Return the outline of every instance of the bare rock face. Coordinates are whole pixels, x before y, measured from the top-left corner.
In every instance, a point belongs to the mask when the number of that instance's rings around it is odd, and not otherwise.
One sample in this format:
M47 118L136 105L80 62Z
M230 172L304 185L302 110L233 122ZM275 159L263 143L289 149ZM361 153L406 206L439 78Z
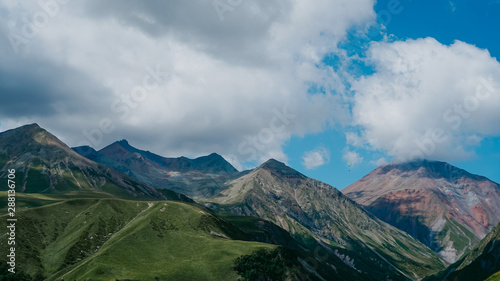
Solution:
M408 163L384 165L376 169L341 192L362 205L380 219L408 233L428 246L449 262L455 262L464 252L473 247L500 221L500 186L484 177L472 174L444 162L422 160Z

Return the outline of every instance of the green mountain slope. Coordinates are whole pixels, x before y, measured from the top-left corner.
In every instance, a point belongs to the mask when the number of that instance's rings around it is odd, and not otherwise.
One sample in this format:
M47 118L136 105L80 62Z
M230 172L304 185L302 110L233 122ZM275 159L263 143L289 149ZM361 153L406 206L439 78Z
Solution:
M429 274L444 269L445 263L433 251L407 234L379 220L334 188L319 181L308 178L278 161L270 160L260 167L229 183L230 188L226 189L218 197L204 199L206 205L220 213L229 213L255 216L271 221L289 232L299 241L305 244L320 244L332 256L339 258L347 265L358 271L362 275L367 275L376 280L392 279L397 280L418 279Z
M26 274L48 280L153 280L157 277L161 280L238 280L238 276L255 276L252 272L264 270L272 276L277 269L285 280L377 280L362 275L345 264L336 256L325 258L320 251L310 251L291 237L289 233L270 222L258 218L237 216L221 217L198 205L171 201L131 201L112 198L99 198L98 194L88 194L84 196L96 198L26 193L19 193L16 197L16 247L17 279ZM0 251L8 252L7 236L0 236ZM0 214L7 214L7 201L0 203ZM5 267L0 267L0 281L3 274L11 278ZM7 216L0 217L0 227L6 227ZM6 196L6 192L0 192L0 196ZM5 265L5 257L0 260Z
M276 245L234 240L245 238L244 232L226 221L196 206L178 202L166 201L155 201L149 202L112 199L72 199L23 210L17 212L16 254L18 269L31 275L42 274L49 280L91 280L129 279L134 280L155 280L156 276L162 280L237 280L238 276L232 267L236 258L259 249L274 249ZM0 241L2 252L7 252L6 237L4 234ZM0 217L0 227L6 229L6 215Z
M431 276L425 279L427 281L441 280L460 281L472 281L493 280L500 280L500 224L499 224L470 252L464 256L458 261L450 266L445 270L433 276Z

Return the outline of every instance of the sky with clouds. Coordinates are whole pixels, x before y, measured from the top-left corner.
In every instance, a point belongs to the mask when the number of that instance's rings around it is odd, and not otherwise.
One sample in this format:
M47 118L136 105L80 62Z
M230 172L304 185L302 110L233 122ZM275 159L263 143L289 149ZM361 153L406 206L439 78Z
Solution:
M240 170L253 167L271 158L283 161L305 174L342 188L355 181L375 167L388 161L403 161L425 158L445 161L500 182L500 74L498 29L500 25L500 3L491 0L475 1L384 0L249 1L243 0L143 1L52 0L30 1L0 0L0 108L0 130L4 131L24 124L36 122L71 146L88 145L99 149L119 139L127 139L133 146L167 156L197 156L218 152Z

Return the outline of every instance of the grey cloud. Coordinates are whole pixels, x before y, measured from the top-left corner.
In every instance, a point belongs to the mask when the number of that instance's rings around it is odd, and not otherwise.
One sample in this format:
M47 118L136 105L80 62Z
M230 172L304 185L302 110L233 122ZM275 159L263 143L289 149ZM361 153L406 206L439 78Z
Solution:
M92 145L98 149L118 139L126 138L134 145L168 156L180 155L193 156L215 152L228 155L236 162L248 160L248 153L238 150L241 144L270 128L274 110L289 102L289 111L297 117L282 129L273 133L273 137L256 145L248 145L255 153L258 161L271 157L285 157L282 148L283 143L293 135L302 135L323 130L326 124L338 120L338 101L332 93L310 96L307 92L307 82L334 85L329 70L316 67L322 55L335 46L349 26L370 19L373 1L322 0L313 5L302 2L274 1L244 1L220 21L211 1L89 1L70 1L30 43L20 54L15 55L5 36L0 38L0 92L10 98L10 104L0 105L3 129L29 122L36 122L58 136L69 145L78 145L87 138L82 131L95 132L103 118L110 118L115 129L108 133L99 133L99 141ZM143 68L158 65L172 77L150 93L148 99L130 107L130 114L117 113L110 108L114 101L131 95L132 89L141 83L147 73ZM30 15L38 9L36 2L18 2L14 6L4 5L8 16L0 21L0 28L5 34L10 23L18 24L23 15Z
M40 117L63 113L64 112L74 114L78 113L93 114L103 109L102 102L109 97L109 92L104 88L81 72L66 66L53 64L44 60L26 58L21 60L11 61L7 65L5 59L0 67L0 93L2 93L2 103L0 103L0 115L12 117L18 117L22 116L29 117Z
M230 11L226 12L222 22L219 17L214 6L214 1L199 0L195 1L135 1L131 0L125 1L114 0L110 1L102 1L95 0L86 2L83 9L86 16L103 19L114 18L122 24L137 28L153 37L173 37L197 49L211 54L222 60L230 60L240 63L253 64L257 62L265 63L268 58L263 57L265 46L263 40L269 39L271 26L277 22L282 22L286 20L291 9L291 4L287 1L242 1Z

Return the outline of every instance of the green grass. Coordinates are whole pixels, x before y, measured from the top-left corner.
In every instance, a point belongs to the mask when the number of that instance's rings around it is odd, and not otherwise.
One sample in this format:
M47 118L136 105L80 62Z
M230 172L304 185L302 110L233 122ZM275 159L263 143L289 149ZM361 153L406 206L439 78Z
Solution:
M160 193L162 194L169 200L179 201L195 203L193 202L195 201L186 196L182 194L179 194L169 189L157 188L156 190Z
M29 208L38 207L54 203L62 200L49 196L50 195L34 194L22 193L16 192L16 210L18 211L23 210ZM8 198L7 191L0 191L0 214L5 214L7 211Z
M256 236L259 235L265 234L266 233L262 229L258 228L256 224L261 221L262 221L262 219L254 217L246 216L224 215L223 218L242 229L244 229L248 234Z
M94 188L89 184L89 182L87 178L83 173L81 169L77 166L71 163L68 164L68 165L73 175L73 176L77 182L74 183L80 186L82 188L80 189L89 190Z
M500 271L496 273L489 277L486 281L500 281Z
M133 195L122 188L119 187L114 184L107 182L101 188L102 191L108 193L115 195L119 198L134 199Z
M235 240L241 230L206 211L194 205L170 201L132 201L117 199L63 199L56 195L22 194L16 198L19 204L32 207L17 212L16 237L17 244L16 253L18 269L32 276L42 273L48 280L114 280L118 279L153 280L157 277L161 280L238 280L238 275L233 269L235 259L240 256L249 254L259 249L273 250L277 246L268 244ZM1 252L7 252L6 237L1 235L0 244ZM5 229L6 215L0 217L0 228ZM0 261L4 262L5 255Z
M70 199L95 199L116 198L115 196L108 193L102 191L90 190L83 191L70 191L61 193L51 194L29 193L24 193L16 192L16 211L24 210L30 208L38 207ZM6 191L0 191L0 215L5 214L7 211L8 196Z
M450 240L453 241L453 247L462 253L467 251L471 247L479 242L479 240L472 232L468 230L463 226L455 221L454 219L450 218L446 218L446 223L443 229L439 233L436 238L437 241L443 241L447 234L450 233Z

